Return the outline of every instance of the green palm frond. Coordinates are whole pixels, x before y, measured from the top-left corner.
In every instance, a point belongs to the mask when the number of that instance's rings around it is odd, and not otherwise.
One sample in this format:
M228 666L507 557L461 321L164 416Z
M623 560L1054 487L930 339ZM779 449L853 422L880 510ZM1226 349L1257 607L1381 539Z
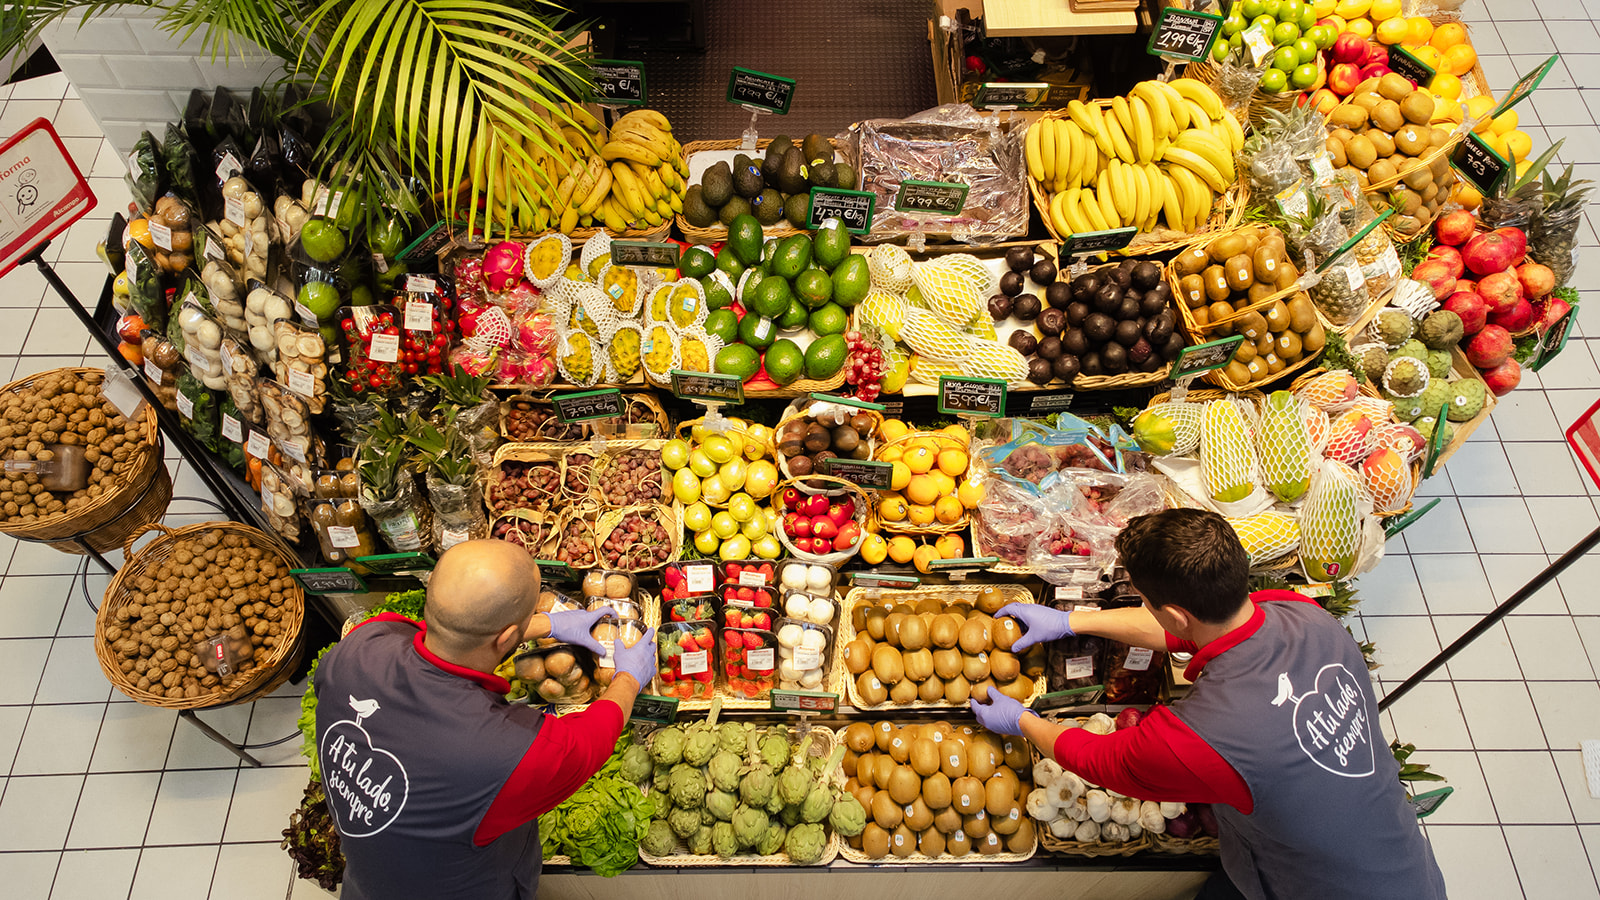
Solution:
M267 0L187 0L183 3L158 1L149 5L165 8L160 25L173 36L185 42L198 36L201 47L214 59L247 58L252 44L285 61L295 59L303 41L288 17L293 11L293 5Z

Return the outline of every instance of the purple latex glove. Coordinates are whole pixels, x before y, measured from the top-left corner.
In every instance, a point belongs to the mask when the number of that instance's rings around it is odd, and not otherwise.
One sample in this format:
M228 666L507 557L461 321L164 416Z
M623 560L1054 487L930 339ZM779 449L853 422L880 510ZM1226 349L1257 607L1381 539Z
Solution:
M1076 634L1069 624L1069 612L1055 609L1041 604L1025 603L1010 603L998 610L994 615L1010 617L1017 620L1023 627L1025 634L1014 643L1011 653L1020 653L1033 646Z
M980 703L975 696L969 699L969 705L980 725L989 731L998 734L1020 736L1022 732L1020 723L1023 716L1033 714L1022 703L993 689L987 689L989 703Z
M636 643L631 647L624 646L620 640L616 642L613 653L613 658L617 672L630 674L639 686L641 692L646 689L657 672L657 631L652 628Z
M591 634L594 625L602 619L614 615L610 609L590 610L570 610L545 614L550 622L550 636L558 641L586 648L597 654L604 654L604 648Z

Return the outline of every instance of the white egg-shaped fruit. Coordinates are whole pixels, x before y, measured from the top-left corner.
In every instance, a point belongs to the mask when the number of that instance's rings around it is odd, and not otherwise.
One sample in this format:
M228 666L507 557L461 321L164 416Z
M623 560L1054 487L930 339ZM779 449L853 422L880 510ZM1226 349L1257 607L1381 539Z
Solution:
M798 647L805 633L804 627L795 623L788 623L781 628L778 634L778 639L780 646L789 648Z
M801 687L805 689L815 689L821 685L823 678L823 670L819 667L805 671L801 674L800 681Z
M778 671L780 679L790 682L798 681L800 677L800 673L794 666L791 660L784 660L780 662Z
M817 565L811 565L807 567L806 582L806 587L813 592L826 591L833 583L833 572L828 567Z
M806 614L806 618L813 623L825 625L831 622L834 612L834 606L830 600L816 596L809 602Z
M807 618L810 601L807 595L800 593L790 593L785 601L785 612L791 618L802 619Z

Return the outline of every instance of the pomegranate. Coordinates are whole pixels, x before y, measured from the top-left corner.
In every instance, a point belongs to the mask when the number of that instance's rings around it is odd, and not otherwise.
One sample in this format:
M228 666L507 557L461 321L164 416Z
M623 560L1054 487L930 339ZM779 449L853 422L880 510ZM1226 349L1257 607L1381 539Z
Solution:
M1521 375L1521 366L1515 359L1507 358L1500 365L1482 372L1482 376L1489 390L1497 397L1503 396L1519 386Z
M1457 247L1464 245L1475 235L1476 217L1469 211L1462 209L1452 211L1440 216L1435 222L1434 227L1435 238L1439 244Z
M1466 242L1462 252L1466 269L1479 277L1507 270L1525 251L1525 239L1513 240L1505 232L1514 232L1520 237L1520 229L1503 228L1476 235Z
M1452 294L1455 289L1456 277L1452 274L1450 263L1442 259L1429 258L1418 264L1412 271L1411 278L1428 286L1437 300L1442 300Z
M1537 331L1542 334L1557 323L1560 319L1571 307L1569 303L1560 297L1547 297L1540 305L1538 309Z
M1526 262L1517 269L1517 275L1526 296L1530 298L1541 298L1547 296L1555 287L1555 279L1553 271L1548 267L1542 264L1533 262Z
M1526 255L1527 245L1527 238L1525 232L1517 227L1506 226L1493 230L1493 234L1500 234L1514 247L1511 261L1509 265L1513 267L1522 264Z
M1481 370L1493 369L1508 359L1513 349L1513 344L1510 334L1503 326L1488 324L1474 336L1464 349L1469 360L1473 365Z
M1479 281L1477 291L1489 305L1491 315L1509 312L1523 296L1521 284L1514 272L1507 270L1487 275ZM1419 264L1418 269L1423 267Z
M1453 278L1459 279L1464 272L1464 263L1460 253L1456 247L1447 245L1440 245L1433 248L1427 256L1425 261L1439 260L1447 264L1450 268Z
M1489 308L1486 301L1474 291L1458 290L1445 300L1442 308L1456 313L1462 319L1464 335L1471 336L1480 331L1486 325Z
M1489 324L1501 326L1513 334L1525 331L1534 320L1534 310L1532 305L1527 299L1521 298L1513 305L1510 310L1502 313L1491 314L1488 321Z
M1136 708L1130 707L1123 710L1115 717L1114 724L1115 731L1127 728L1137 727L1144 717L1144 713Z

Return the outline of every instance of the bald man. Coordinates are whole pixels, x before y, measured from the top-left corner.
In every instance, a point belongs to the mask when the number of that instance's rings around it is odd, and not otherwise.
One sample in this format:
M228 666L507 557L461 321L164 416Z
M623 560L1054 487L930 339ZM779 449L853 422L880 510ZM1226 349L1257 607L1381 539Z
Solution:
M557 718L503 699L511 685L493 671L522 641L549 636L600 653L590 629L610 612L534 613L540 586L539 570L522 548L500 541L480 540L456 545L441 556L429 582L423 624L389 613L364 621L323 657L316 673L318 753L328 802L347 862L342 896L348 900L523 900L534 897L542 859L536 819L571 795L608 760L639 691L656 670L654 630L631 648L615 647L616 677L599 699L584 710Z

